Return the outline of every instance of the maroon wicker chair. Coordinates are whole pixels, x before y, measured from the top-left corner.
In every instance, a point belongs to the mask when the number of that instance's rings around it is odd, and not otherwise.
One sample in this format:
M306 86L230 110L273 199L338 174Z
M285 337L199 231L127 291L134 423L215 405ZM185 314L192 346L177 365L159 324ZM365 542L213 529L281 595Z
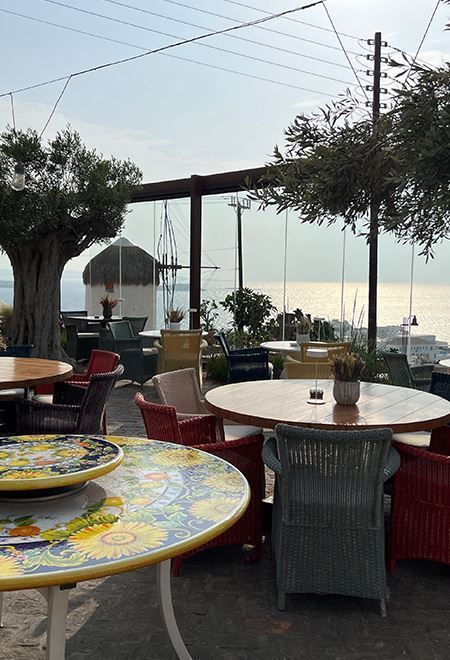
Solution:
M16 401L17 413L17 434L51 434L55 433L92 434L101 433L102 420L107 401L116 381L123 372L123 368L120 364L115 370L107 373L90 375L88 387L79 384L65 383L56 383L54 391L54 403L50 404L32 400L20 400Z
M182 560L205 549L225 545L253 545L253 550L248 557L248 561L259 561L261 557L262 543L262 503L264 484L264 474L261 456L263 436L253 436L225 442L216 442L216 419L214 415L204 415L182 420L177 419L176 409L172 406L160 405L145 401L141 393L136 393L135 401L141 412L147 434L150 439L159 440L190 446L214 454L235 466L246 478L251 488L251 500L246 512L234 526L216 538L195 549L175 558L172 565L173 574L178 576Z
M401 457L401 465L394 477L393 488L390 542L388 562L389 571L393 572L397 561L403 559L423 559L450 565L450 427L443 427L437 434L433 433L429 450L398 443L394 443Z

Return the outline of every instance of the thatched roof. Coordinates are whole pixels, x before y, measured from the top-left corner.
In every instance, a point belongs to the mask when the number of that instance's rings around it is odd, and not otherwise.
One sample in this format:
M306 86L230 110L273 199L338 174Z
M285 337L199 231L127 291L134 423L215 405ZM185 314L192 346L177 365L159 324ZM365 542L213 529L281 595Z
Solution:
M134 245L125 238L120 238L97 255L88 263L83 272L82 277L85 285L104 285L108 283L119 283L119 254L121 247L122 279L122 285L147 285L153 283L153 257L140 247ZM159 284L159 273L158 262L156 262L156 284Z

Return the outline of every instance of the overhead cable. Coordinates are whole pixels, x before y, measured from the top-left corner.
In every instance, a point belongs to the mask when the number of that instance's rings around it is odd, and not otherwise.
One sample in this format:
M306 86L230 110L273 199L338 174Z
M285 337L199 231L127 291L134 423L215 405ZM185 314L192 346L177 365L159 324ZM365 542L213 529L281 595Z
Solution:
M5 93L0 94L0 98L11 93L18 93L67 79L70 75L71 78L107 68L139 59L156 53L160 53L173 48L189 43L194 43L208 37L251 26L255 22L251 22L228 28L221 30L200 35L144 52L139 55L132 56L109 62L85 69L63 76L15 90L11 90ZM320 94L327 96L331 96L330 94L293 85L286 83L282 83L261 77L230 70L230 72L262 80L289 87ZM258 22L267 21L288 13L293 13L318 4L321 4L323 0L319 2L299 7L263 19L259 19ZM42 20L18 14L4 9L0 9L1 12L20 16L41 22ZM225 68L212 65L192 60L187 60L219 70L228 70ZM177 56L170 55L179 59Z
M352 71L359 85L363 91L368 102L369 98L367 94L366 90L361 81L355 69L346 49L337 31L333 21L326 5L327 4L323 4L324 10L329 20L335 34L347 60Z
M203 29L209 29L207 27L183 20L178 18L172 17L142 8L117 0L102 0L103 2L124 7L159 18L183 24L192 27ZM289 33L257 25L256 28L262 30L275 34L305 42L314 44L334 50L341 50L334 46ZM200 12L234 22L236 24L241 24L239 20L220 14L201 9L196 10ZM55 4L67 7L72 8L74 7L58 0L41 0L51 4ZM177 2L176 4L183 7L191 9L196 9L190 5L186 5ZM104 18L106 16L94 13L93 14ZM111 18L110 20L120 20Z
M330 29L314 24L290 17L286 16L282 19L286 20L324 31L333 33L334 31ZM266 10L263 10L258 7L253 6L240 2L233 0L223 0L223 1L233 5L253 10L263 14L270 14L270 12ZM340 35L351 39L358 40L359 38L357 36L342 32L339 32ZM180 4L173 1L175 0L162 0L166 2L171 2L174 4Z
M346 65L322 58L284 48L256 40L229 34L227 36L243 42L268 48L273 50L324 63L337 67L347 69ZM105 2L129 8L138 12L160 17L166 18L170 20L196 27L200 27L195 24L162 15L130 4L113 0L102 0ZM178 38L167 33L148 28L143 28L163 35ZM221 16L205 10L198 9L199 12ZM176 2L174 4L191 8L191 6ZM308 40L312 43L319 45L324 45L319 42ZM139 28L142 27L131 23L130 26ZM162 1L172 2L172 0L164 0ZM225 51L229 53L234 51ZM334 47L332 48L339 50Z
M348 85L354 84L349 81L340 79L335 76L331 76L314 72L273 61L217 46L197 41L196 45L244 58L253 61L300 73ZM128 25L144 31L176 39L183 39L180 36L133 23L125 22ZM123 42L119 42L133 47L137 47L143 50L148 49ZM45 2L54 2L54 0L42 0ZM347 70L348 66L342 66ZM117 19L108 19L114 21ZM83 12L87 10L79 10ZM59 24L51 24L56 26ZM35 19L40 21L42 19ZM60 25L58 27L64 27ZM117 40L112 40L117 42Z
M423 44L428 34L430 28L435 16L440 4L441 0L437 0L437 2L429 20L418 46L412 62L409 69L406 77L402 85L406 85L406 84L411 73L413 67L416 61Z

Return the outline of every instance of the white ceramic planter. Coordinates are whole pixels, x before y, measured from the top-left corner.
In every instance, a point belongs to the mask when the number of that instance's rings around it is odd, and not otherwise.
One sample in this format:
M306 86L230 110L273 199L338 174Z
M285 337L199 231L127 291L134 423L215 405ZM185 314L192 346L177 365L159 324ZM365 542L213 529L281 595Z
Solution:
M335 379L333 389L333 395L336 402L341 405L352 405L356 404L359 399L360 395L360 381L349 382L336 380Z
M296 341L299 346L303 343L305 342L309 342L310 341L310 337L309 333L298 333L297 331L296 336Z
M180 330L181 328L181 322L170 322L169 325L169 329L172 330Z

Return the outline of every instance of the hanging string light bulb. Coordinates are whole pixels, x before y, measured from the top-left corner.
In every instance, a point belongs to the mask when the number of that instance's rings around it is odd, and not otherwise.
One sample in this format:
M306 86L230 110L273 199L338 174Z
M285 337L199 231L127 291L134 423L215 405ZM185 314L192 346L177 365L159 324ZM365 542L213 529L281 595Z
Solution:
M11 186L14 190L18 191L22 191L25 187L25 168L22 162L18 161L15 166L14 171L13 180L12 178Z

